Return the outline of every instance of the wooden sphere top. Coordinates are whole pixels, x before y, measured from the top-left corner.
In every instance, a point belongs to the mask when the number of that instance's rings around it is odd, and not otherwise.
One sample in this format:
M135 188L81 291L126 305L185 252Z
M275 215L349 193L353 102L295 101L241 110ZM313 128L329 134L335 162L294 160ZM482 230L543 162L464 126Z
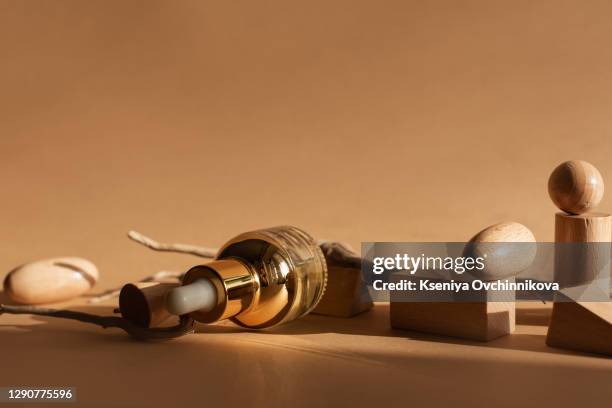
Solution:
M548 191L552 200L559 209L571 214L581 214L589 211L595 208L600 202L603 197L604 191L604 183L600 172L591 164L587 162L579 160L574 160L565 162L556 167L549 178L548 185Z

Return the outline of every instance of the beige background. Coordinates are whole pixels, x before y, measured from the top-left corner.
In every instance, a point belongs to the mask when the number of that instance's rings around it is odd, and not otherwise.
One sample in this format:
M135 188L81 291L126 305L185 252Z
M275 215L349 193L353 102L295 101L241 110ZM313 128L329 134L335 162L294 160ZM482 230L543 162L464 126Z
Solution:
M599 167L604 177L612 178L612 46L612 6L606 1L132 1L0 1L0 275L22 262L57 255L79 255L93 260L101 269L101 290L165 268L181 270L199 261L191 258L151 253L125 240L124 233L132 227L162 240L217 246L241 231L281 224L295 224L318 237L346 241L357 247L361 241L463 241L485 226L506 219L527 224L541 242L552 239L553 206L546 193L547 175L560 161L581 157ZM234 402L280 394L273 402L283 404L298 394L302 403L322 403L324 391L366 403L382 398L372 381L403 385L395 390L403 395L402 405L416 398L443 402L459 391L456 401L477 406L494 398L499 406L549 401L573 403L590 394L601 403L610 400L611 360L554 353L542 346L545 327L523 327L521 334L489 346L389 337L384 308L352 322L311 317L297 326L308 332L296 337L237 333L204 334L161 345L139 345L118 335L63 322L1 316L0 343L6 356L0 372L0 384L78 385L80 400L107 406L149 400L164 404L177 394L182 402L193 401L207 392ZM606 196L600 208L612 210L612 195ZM189 367L190 376L179 376L178 367Z

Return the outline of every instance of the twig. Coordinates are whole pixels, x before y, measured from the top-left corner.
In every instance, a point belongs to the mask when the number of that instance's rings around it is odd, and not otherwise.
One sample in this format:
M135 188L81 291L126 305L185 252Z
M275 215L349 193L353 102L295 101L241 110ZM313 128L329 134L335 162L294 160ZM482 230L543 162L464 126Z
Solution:
M215 257L217 250L215 249L186 244L174 244L160 243L138 232L132 230L128 232L128 238L155 251L172 252L188 254L211 259Z
M189 254L211 259L215 258L218 249L198 246L197 245L173 243L160 243L141 233L132 230L128 232L128 237L132 240L153 250ZM352 249L349 245L340 242L328 241L319 241L318 243L328 262L348 267L360 268L362 260Z
M213 259L219 249L204 247L188 244L174 244L160 243L138 232L132 230L128 232L128 237L132 240L154 250L190 254L206 258ZM362 260L347 244L331 241L319 241L319 245L325 256L328 262L348 267L360 268Z
M163 279L172 278L181 279L184 274L185 273L173 271L161 271L154 274L145 277L136 282L140 283L155 282ZM92 296L87 302L91 304L99 303L106 300L114 298L118 296L122 288L113 288Z
M76 311L45 308L41 308L30 306L0 305L0 314L6 313L11 314L27 314L69 319L92 324L107 328L113 327L122 329L134 338L140 340L163 340L175 338L192 333L194 322L192 318L187 315L181 316L179 324L171 327L155 328L145 328L137 326L122 317L112 316L102 316Z
M134 230L130 230L127 235L129 239L146 247L156 251L171 252L194 255L200 257L211 259L215 257L217 250L209 248L186 244L174 244L160 243L145 235ZM153 282L166 278L176 278L180 280L184 273L169 271L161 271L151 275L147 276L137 281L138 283ZM116 298L119 294L122 288L113 288L92 297L88 300L88 303L99 303L106 300Z

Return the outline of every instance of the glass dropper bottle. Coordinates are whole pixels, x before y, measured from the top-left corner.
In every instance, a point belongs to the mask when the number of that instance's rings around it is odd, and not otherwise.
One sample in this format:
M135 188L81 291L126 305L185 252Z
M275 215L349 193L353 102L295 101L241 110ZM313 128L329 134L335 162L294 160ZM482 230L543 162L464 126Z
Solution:
M170 291L166 299L166 306L169 312L176 315L190 314L198 322L209 323L228 318L243 327L259 329L269 327L297 319L314 309L322 297L327 283L327 268L324 256L316 242L310 235L298 228L289 226L280 226L240 234L225 244L210 263L193 267L185 274L181 286Z

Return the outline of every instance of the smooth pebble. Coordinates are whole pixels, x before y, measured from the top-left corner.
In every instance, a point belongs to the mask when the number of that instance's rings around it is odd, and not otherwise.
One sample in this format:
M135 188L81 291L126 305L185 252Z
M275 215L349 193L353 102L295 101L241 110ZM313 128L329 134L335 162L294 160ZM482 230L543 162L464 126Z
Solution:
M96 266L91 262L85 259L74 257L60 257L27 263L16 268L7 275L4 281L4 290L10 299L16 302L24 304L43 304L70 300L83 294L93 287L98 279L98 271Z

